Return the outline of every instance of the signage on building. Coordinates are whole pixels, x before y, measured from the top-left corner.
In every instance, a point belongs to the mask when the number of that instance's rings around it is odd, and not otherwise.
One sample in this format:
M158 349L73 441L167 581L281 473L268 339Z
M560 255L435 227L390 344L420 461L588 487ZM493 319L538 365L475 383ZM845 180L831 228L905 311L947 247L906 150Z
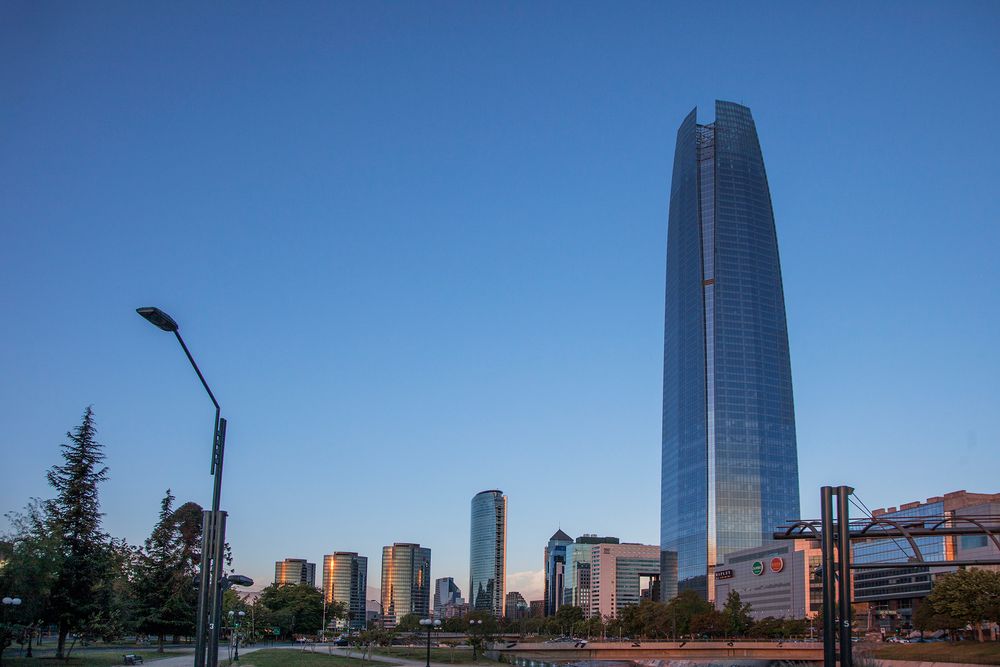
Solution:
M759 576L763 574L765 569L763 561L758 560L753 562L751 571L754 575Z
M777 573L781 572L784 566L783 558L778 557L773 557L770 562L770 567L771 571Z
M724 570L719 570L714 573L715 579L728 579L733 578L735 572L731 569L726 569Z

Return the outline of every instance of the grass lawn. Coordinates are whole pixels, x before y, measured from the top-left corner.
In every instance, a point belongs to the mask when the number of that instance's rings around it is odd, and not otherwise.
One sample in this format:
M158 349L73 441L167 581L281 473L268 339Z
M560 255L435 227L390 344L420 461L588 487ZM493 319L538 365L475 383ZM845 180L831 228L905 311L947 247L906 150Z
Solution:
M431 661L438 663L473 664L473 651L469 648L431 648ZM396 657L413 660L424 661L426 657L426 647L411 647L393 646L391 647L380 647L373 649L376 654L389 657ZM486 659L480 651L477 655L479 662L490 664L494 662Z
M873 656L877 658L919 661L931 661L965 663L989 665L1000 665L1000 642L988 642L980 643L972 641L964 641L953 643L927 643L880 646L873 651Z
M234 664L243 667L388 667L389 663L380 661L364 660L336 655L331 655L319 649L314 652L298 649L263 649L241 656L240 662Z
M5 667L9 665L19 667L102 667L119 666L123 664L123 654L133 654L142 656L145 663L184 654L177 651L167 651L158 654L155 650L145 650L123 649L103 651L81 650L74 650L68 661L54 659L52 651L35 652L36 656L31 658L21 657L16 657L17 652L8 648L3 654L3 662Z

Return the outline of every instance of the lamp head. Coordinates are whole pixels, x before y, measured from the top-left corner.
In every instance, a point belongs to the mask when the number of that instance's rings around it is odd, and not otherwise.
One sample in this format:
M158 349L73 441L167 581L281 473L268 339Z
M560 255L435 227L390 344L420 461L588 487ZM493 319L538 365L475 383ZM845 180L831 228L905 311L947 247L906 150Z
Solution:
M243 575L236 574L232 574L227 576L228 582L232 585L244 587L252 586L255 582L250 577Z
M179 328L177 323L167 314L158 308L154 307L143 307L135 309L137 313L162 330L168 332L176 332Z

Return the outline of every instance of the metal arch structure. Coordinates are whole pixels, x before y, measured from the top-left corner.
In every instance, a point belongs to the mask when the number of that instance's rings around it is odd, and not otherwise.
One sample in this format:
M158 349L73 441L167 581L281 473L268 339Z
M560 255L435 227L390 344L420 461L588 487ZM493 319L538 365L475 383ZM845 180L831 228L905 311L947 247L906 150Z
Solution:
M773 533L773 539L780 540L810 539L820 541L823 555L821 571L823 591L824 631L824 666L851 667L851 604L850 571L864 569L929 568L1000 565L1000 557L974 560L926 560L915 538L935 536L986 536L1000 552L1000 515L984 515L964 516L957 512L941 515L885 518L881 516L856 519L849 519L848 499L854 488L823 486L821 490L822 518L817 520L795 519ZM897 538L905 540L913 553L906 560L860 563L851 563L850 543ZM837 521L833 520L833 496L837 496Z

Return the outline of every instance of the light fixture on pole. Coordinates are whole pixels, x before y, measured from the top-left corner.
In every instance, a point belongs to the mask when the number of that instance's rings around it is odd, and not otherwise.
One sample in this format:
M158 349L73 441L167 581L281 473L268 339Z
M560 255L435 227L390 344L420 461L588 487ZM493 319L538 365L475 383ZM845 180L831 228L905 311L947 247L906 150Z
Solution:
M426 660L426 667L430 667L430 654L431 632L432 628L441 626L441 621L438 619L427 618L419 620L419 624L427 627L427 637Z
M477 659L478 638L473 631L477 628L481 628L483 621L480 619L470 619L469 623L470 625L470 632L473 649L473 661L477 663L478 657Z
M239 631L246 613L242 611L235 612L234 610L229 610L228 615L230 620L230 624L233 629L233 635L234 651L233 660L237 662L239 661L239 652L238 654L240 636Z
M137 313L161 330L174 334L215 407L213 446L210 474L214 476L212 510L203 512L202 533L202 556L200 566L198 614L196 621L196 642L194 667L217 667L219 635L221 620L221 603L226 513L220 511L222 477L227 420L221 417L221 408L180 334L177 322L157 307L136 308Z

